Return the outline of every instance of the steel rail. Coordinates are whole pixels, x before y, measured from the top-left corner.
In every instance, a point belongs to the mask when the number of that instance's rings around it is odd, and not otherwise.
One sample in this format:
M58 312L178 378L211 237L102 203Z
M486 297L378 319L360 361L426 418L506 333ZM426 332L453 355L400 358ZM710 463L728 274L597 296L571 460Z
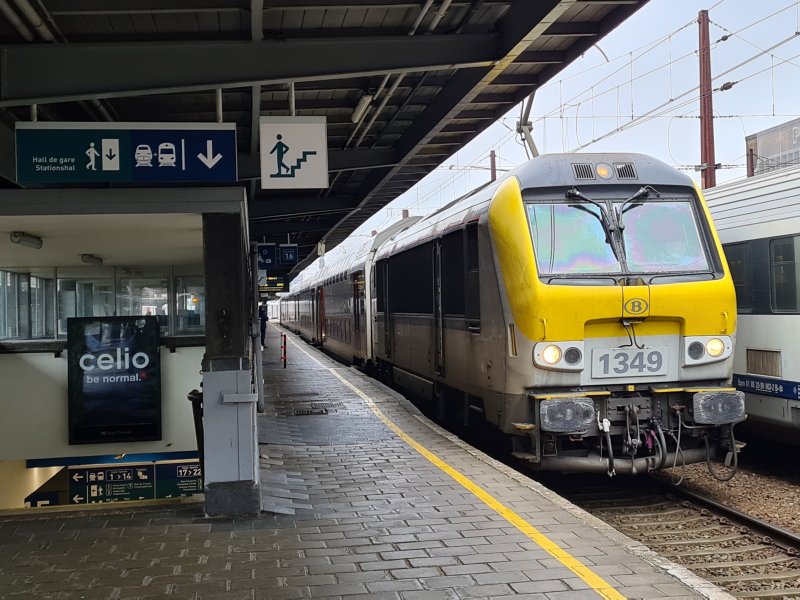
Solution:
M745 525L755 533L769 538L771 542L788 551L800 554L800 535L794 533L782 528L768 523L760 519L696 493L662 480L658 477L651 478L676 495L703 505L708 509L714 511L731 520Z

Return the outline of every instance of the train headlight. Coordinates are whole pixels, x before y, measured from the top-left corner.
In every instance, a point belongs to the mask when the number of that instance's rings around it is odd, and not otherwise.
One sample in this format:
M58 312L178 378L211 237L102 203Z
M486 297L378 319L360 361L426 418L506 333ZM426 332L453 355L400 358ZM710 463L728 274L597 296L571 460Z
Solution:
M718 338L711 338L706 344L706 350L710 356L717 358L723 353L725 349L725 345L723 341Z
M562 355L562 351L558 346L554 345L547 345L543 350L541 355L543 361L549 365L556 365L561 359Z
M733 341L731 337L727 336L693 336L684 338L684 366L686 367L702 365L721 361L730 357L733 351Z
M541 430L559 433L578 433L585 432L595 421L595 410L593 401L587 397L568 398L547 400L541 400L539 412Z
M541 342L536 344L533 349L533 362L537 367L550 370L574 372L582 371L584 367L584 346L583 341L560 341L556 342Z

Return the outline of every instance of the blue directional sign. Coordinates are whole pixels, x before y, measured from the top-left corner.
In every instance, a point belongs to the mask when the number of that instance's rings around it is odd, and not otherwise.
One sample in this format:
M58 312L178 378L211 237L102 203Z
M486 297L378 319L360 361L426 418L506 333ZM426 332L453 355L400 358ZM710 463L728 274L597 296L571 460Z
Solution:
M237 177L235 124L103 123L61 123L19 122L16 127L16 149L17 181L21 184L100 183L182 182L235 182Z
M257 248L258 258L258 270L268 271L272 269L277 265L276 248L276 244L258 244Z
M187 496L203 492L203 484L202 471L198 461L191 461L187 462L156 463L156 498L167 498Z
M293 265L298 262L298 244L280 244L278 251L278 258L279 264L284 266Z
M79 504L96 503L131 500L149 500L155 498L155 468L153 464L135 464L131 463L123 466L111 466L105 465L68 467L69 487L69 504Z

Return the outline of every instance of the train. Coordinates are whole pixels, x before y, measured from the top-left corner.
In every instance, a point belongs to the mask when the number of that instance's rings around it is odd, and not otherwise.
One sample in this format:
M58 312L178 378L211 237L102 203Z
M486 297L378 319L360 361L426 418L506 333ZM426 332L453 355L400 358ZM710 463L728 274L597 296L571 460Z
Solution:
M800 324L800 209L797 194L800 183L800 166L793 166L718 186L706 192L711 213L716 223L736 289L739 327L738 345L734 355L734 385L745 394L745 403L748 416L743 433L796 445L800 443L800 338L797 334Z
M543 154L426 216L403 219L372 238L361 249L327 255L292 280L289 293L280 299L280 324L342 360L357 363L409 397L436 418L460 428L487 427L503 436L512 455L535 470L579 473L638 474L705 460L717 478L735 473L738 448L733 426L745 419L744 394L730 386L737 317L734 285L702 193L688 176L649 156L629 153Z

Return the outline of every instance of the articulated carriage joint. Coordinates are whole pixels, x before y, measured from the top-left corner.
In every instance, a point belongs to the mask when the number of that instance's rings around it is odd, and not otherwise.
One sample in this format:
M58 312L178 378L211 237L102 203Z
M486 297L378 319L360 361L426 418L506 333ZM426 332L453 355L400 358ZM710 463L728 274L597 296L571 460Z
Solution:
M744 393L739 391L711 390L711 391L696 392L693 396L693 413L694 421L699 424L717 426L730 423L736 423L745 419Z

